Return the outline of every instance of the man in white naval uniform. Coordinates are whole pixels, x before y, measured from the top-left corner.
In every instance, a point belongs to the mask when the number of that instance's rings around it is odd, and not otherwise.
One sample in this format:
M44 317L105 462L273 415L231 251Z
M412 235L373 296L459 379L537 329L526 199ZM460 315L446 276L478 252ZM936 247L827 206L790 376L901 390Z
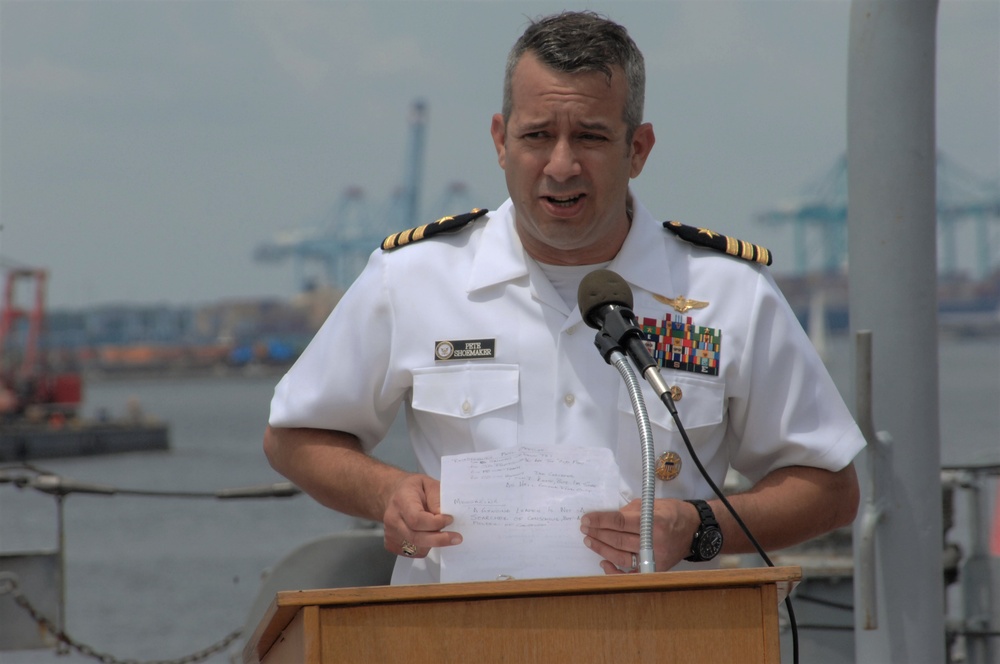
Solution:
M439 580L437 548L461 544L461 534L447 530L452 518L439 512L441 456L519 446L604 446L615 451L625 497L640 496L641 454L631 402L618 374L603 361L576 305L576 287L587 272L605 267L621 275L633 290L635 312L653 346L668 347L661 372L674 391L680 417L698 455L718 486L731 465L754 484L729 500L765 549L783 548L851 522L858 506L857 482L851 461L865 443L805 334L764 266L682 240L644 208L627 186L640 173L655 140L651 125L641 123L642 59L623 28L588 13L559 15L533 23L511 51L502 112L494 117L491 130L512 198L494 212L479 211L388 238L298 361L276 387L264 446L271 464L325 506L384 523L386 548L399 555L392 583L425 583ZM708 561L718 550L699 557L696 547L709 519L718 525L723 552L750 552L753 548L690 461L671 417L645 385L657 456L675 453L682 472L656 486L654 548L657 571L674 568L681 560ZM619 511L587 514L581 521L581 543L599 554L606 574L633 569L639 545L639 508L636 500ZM374 460L369 453L384 437L402 404L420 473L409 473ZM592 59L580 69L565 70L559 54L596 34L598 43L579 46ZM705 344L700 354L684 341Z

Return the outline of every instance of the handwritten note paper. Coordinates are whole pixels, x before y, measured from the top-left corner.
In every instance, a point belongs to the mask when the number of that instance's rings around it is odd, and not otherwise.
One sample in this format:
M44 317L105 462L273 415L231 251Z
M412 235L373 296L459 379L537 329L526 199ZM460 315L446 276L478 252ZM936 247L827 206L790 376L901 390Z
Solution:
M463 544L440 549L442 582L558 577L601 574L600 557L584 546L579 517L590 511L619 509L620 505L618 467L611 450L604 448L551 447L547 448L517 448L442 457L441 512L454 516L454 523L449 529L463 534Z

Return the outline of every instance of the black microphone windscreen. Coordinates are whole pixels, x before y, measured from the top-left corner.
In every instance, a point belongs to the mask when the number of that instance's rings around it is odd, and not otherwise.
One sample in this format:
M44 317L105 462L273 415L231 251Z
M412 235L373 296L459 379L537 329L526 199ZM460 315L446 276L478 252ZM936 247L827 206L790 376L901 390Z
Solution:
M578 291L578 305L584 320L589 326L600 329L602 323L600 319L593 319L592 314L602 306L612 304L621 306L631 310L633 303L633 295L631 289L625 280L615 272L604 269L599 269L587 274L581 282Z

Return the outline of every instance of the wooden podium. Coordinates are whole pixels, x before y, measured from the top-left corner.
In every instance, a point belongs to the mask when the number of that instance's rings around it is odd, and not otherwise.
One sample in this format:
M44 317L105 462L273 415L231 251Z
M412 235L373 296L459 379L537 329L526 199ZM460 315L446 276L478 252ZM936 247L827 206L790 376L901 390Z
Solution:
M802 575L799 567L781 567L525 580L430 585L388 586L279 592L243 650L244 663L281 664L472 662L575 662L756 662L779 663L778 603Z

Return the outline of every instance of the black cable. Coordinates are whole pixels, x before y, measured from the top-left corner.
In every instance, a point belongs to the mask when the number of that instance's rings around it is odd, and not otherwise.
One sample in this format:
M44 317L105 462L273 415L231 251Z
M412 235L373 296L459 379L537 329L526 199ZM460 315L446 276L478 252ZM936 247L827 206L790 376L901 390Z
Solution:
M719 498L768 567L776 567L754 536L720 489L712 479L698 457L681 421L672 398L669 392L664 392L661 396L661 400L668 410L677 426L690 456L701 474L718 498ZM789 623L792 639L793 663L798 664L799 656L798 628L791 600L791 592L789 591L784 600L789 619Z

